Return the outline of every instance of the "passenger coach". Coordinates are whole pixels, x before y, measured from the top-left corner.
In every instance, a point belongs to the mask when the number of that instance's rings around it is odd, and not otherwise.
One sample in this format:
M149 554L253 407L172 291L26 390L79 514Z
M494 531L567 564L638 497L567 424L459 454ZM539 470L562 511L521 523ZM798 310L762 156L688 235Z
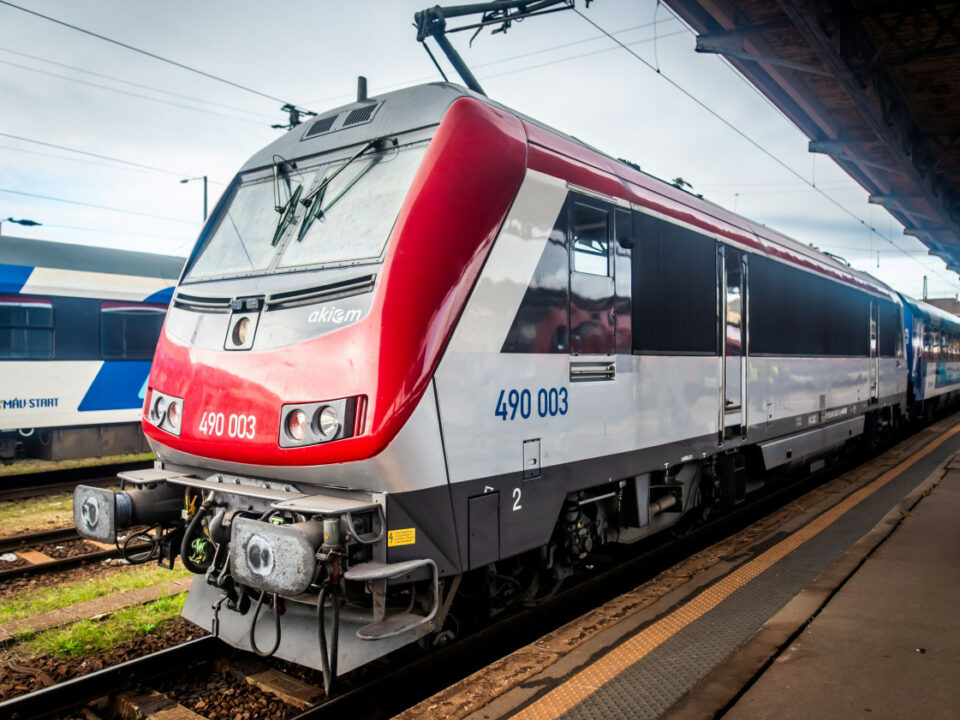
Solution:
M160 255L14 237L2 236L0 240L0 459L11 460L19 453L52 460L148 451L138 422L146 380L162 323L183 259Z

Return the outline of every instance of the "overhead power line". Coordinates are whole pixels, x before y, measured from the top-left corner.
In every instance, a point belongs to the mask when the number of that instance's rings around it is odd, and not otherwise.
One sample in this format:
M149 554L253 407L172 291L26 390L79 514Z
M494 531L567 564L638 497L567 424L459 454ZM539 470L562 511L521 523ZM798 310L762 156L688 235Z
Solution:
M95 77L101 78L126 85L182 99L256 116L265 119L273 119L272 115L239 107L216 102L202 98L175 92L154 86L145 84L90 70L71 64L59 62L42 57L25 53L8 48L0 47L0 51L39 62ZM73 81L77 79L59 75L53 76ZM34 68L18 65L13 66L34 71Z
M100 162L82 157L74 157L65 153L42 152L25 148L20 148L8 145L0 145L0 150L4 150L14 152L33 155L86 164L94 166L116 170L147 173L154 172L168 174L168 172L162 169L155 169L148 167L144 168L129 166L118 167L117 165L110 162ZM215 185L226 186L225 182L209 179L208 182ZM112 162L120 162L118 159Z
M542 54L601 39L605 39L606 35L600 34L577 40L563 43L482 63L470 65L473 69L482 68L514 61L535 55ZM431 81L436 77L432 74L382 86L385 91ZM648 22L613 31L614 35L619 35L660 24L679 21L673 16L660 20L656 23ZM315 105L353 97L352 93L310 100L308 104ZM580 54L556 59L547 64L564 62L582 57ZM542 67L542 65L518 68L510 72L521 72ZM634 45L654 41L653 37L638 41L633 41L627 44ZM478 78L483 79L498 77L500 75L489 75ZM607 52L617 48L607 48L602 51Z
M181 223L196 226L200 223L197 222L173 217L152 214L115 207L96 204L56 197L14 190L4 188L0 188L0 193L5 193L20 196L33 198L109 211L122 213Z
M195 107L159 98L152 97L92 82L55 73L37 68L33 68L8 61L0 60L0 64L9 66L35 73L64 80L71 82L157 103L230 119L258 125L262 125L263 121L258 121L253 119Z
M813 189L832 204L857 221L868 230L890 244L906 256L951 285L955 285L957 281L946 278L934 268L920 261L893 241L842 204L811 182L808 179L730 121L725 118L674 80L632 50L625 44L574 7L573 11L648 68L685 96L717 119L746 141Z
M100 159L179 177L184 177L190 175L191 173L180 172L145 164L122 159L47 142L12 134L0 132L0 137L4 137L20 141L66 151L86 156Z
M181 69L233 87L261 97L285 104L290 104L286 100L242 84L188 65L95 32L21 6L5 0L0 0L0 4L23 12L109 43Z

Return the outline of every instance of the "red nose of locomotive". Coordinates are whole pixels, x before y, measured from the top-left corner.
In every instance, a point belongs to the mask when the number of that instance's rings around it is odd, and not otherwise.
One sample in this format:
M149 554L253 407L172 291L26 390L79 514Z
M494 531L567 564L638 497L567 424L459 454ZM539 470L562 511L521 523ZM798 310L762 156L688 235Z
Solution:
M366 203L355 202L364 183L372 185L382 171L382 186L403 157L412 157L416 143L382 143L358 163L331 162L311 172L309 160L287 163L299 173L288 186L291 222L272 214L272 190L279 172L241 179L211 219L213 240L202 238L175 296L156 353L143 412L143 429L156 444L191 456L260 466L317 465L367 458L381 451L399 430L422 397L458 315L523 178L526 162L526 135L521 121L473 98L463 97L450 104L431 138L420 140L420 154L383 234L383 250L367 262L283 269L286 256L318 251L310 234L352 217L351 233L367 230L366 215L385 203L383 186ZM233 259L229 252L215 246L218 228L241 217L235 206L243 196L271 207L263 214L267 237L248 238L242 249L247 262L258 263L257 252L277 254L263 261L265 270L208 282L189 282L206 257L216 257L218 270Z
M167 332L159 343L143 411L143 423L149 437L187 454L261 465L315 464L340 461L372 453L370 434L364 433L365 414L371 409L371 390L377 387L375 322L361 322L326 336L280 348L258 352L237 352L200 348L181 343ZM224 335L230 335L248 316L223 315Z

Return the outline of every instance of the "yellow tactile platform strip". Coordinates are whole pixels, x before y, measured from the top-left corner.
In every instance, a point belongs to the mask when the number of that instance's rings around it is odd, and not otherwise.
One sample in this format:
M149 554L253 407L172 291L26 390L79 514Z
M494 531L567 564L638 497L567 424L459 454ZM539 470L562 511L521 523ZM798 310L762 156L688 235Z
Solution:
M605 684L687 626L718 605L737 590L751 581L808 540L820 533L858 504L898 476L960 431L959 423L869 484L855 492L811 522L753 560L745 564L674 611L652 624L513 716L513 720L552 720L576 706Z

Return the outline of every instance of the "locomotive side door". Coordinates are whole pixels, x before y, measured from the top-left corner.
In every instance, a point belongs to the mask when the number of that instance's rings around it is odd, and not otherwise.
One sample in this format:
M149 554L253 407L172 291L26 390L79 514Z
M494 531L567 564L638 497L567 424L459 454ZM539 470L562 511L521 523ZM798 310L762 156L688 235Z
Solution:
M570 351L572 355L609 356L609 359L571 363L571 380L612 380L615 375L614 353L616 320L615 315L615 289L611 259L612 209L601 204L578 200L570 205L570 284L569 307Z
M721 441L738 436L745 437L747 425L746 411L747 405L747 315L747 258L741 251L721 244L719 248L719 261L721 284L721 329L722 391L723 407L721 413Z
M871 299L870 304L869 364L868 372L870 392L870 403L876 403L879 399L879 385L878 381L879 371L878 342L878 313L879 307L876 299Z

